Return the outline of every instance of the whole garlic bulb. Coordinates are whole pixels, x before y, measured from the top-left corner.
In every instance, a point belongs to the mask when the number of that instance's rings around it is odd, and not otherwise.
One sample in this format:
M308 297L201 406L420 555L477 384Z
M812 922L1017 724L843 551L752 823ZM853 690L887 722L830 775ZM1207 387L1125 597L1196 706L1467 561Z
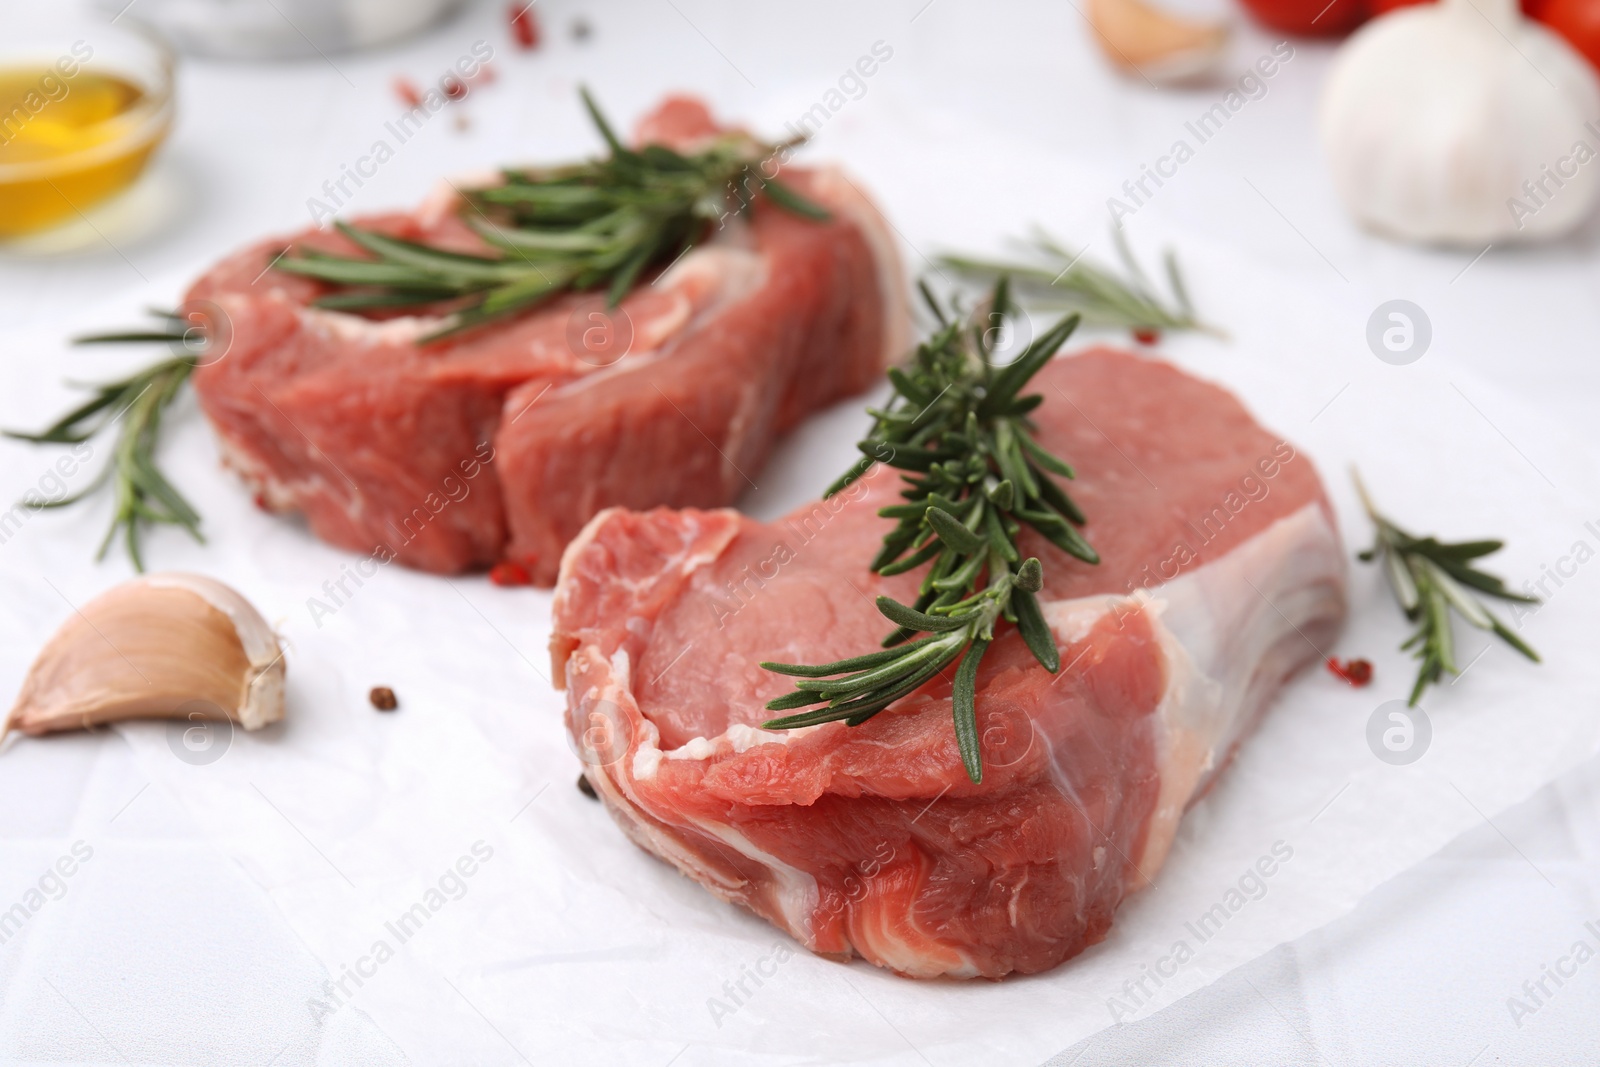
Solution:
M1566 233L1586 217L1600 190L1600 83L1591 67L1558 35L1522 17L1514 0L1442 0L1437 4L1407 7L1368 23L1346 43L1330 71L1321 106L1321 135L1338 193L1357 221L1372 229L1414 242L1473 246L1508 239L1543 239Z

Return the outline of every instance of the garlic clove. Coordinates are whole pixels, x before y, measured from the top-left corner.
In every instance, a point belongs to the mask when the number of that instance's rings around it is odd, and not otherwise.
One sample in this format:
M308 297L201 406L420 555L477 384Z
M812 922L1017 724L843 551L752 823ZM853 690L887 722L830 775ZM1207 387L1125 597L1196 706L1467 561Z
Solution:
M6 729L36 735L137 718L231 719L250 731L283 719L285 662L278 636L250 603L230 586L201 575L174 572L144 576L115 587L83 606L61 626L38 655L7 718Z
M1155 83L1178 83L1199 79L1213 72L1224 57L1230 35L1227 23L1189 19L1166 12L1141 0L1090 0L1087 16L1104 53L1120 68L1143 76Z

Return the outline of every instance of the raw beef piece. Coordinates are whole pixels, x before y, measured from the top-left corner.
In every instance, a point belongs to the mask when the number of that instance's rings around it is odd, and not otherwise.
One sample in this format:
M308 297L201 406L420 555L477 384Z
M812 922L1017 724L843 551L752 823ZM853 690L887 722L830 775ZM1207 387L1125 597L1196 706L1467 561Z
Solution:
M1037 378L1039 441L1078 469L1071 491L1091 520L1086 531L1104 561L1089 567L1034 537L1023 548L1045 562L1044 611L1062 654L1059 676L1040 668L1011 627L992 646L979 675L978 707L986 770L981 785L967 779L952 732L949 680L936 680L859 728L832 723L791 732L762 731L765 701L791 690L791 680L761 670L760 660L817 664L874 650L888 627L871 602L881 592L909 602L917 575L880 578L866 568L889 524L875 509L898 500L899 474L880 467L845 493L767 525L726 510L603 511L566 550L555 600L553 662L568 691L568 724L596 789L629 836L720 896L762 915L817 953L864 958L907 976L998 976L1047 970L1104 937L1118 903L1160 868L1185 808L1204 791L1287 677L1334 637L1345 613L1343 556L1328 503L1310 461L1255 423L1231 394L1156 361L1102 348L1048 364Z
M420 569L449 574L514 558L542 584L553 583L563 546L591 516L606 506L718 506L735 500L761 468L775 439L814 409L867 388L909 343L904 280L887 226L866 197L838 170L784 168L784 180L832 210L831 222L813 223L760 202L748 224L736 218L606 314L600 295L563 297L523 316L426 348L415 343L440 320L418 315L377 320L308 306L325 288L318 282L269 268L286 244L349 253L356 250L341 234L314 230L259 244L224 261L196 283L186 299L220 306L228 327L226 355L197 370L195 388L230 463L270 509L303 511L316 535L345 548L391 556ZM482 252L486 245L457 218L458 196L449 188L414 212L357 219L362 226L459 251ZM701 103L674 97L641 124L641 139L688 149L718 130Z

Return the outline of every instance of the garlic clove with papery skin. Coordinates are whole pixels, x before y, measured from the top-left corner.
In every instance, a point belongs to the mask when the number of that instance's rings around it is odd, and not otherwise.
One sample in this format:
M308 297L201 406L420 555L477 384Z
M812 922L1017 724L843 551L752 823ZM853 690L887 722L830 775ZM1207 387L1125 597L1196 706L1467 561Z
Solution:
M1120 68L1139 75L1156 84L1176 84L1201 79L1215 71L1226 54L1230 28L1223 22L1189 19L1162 10L1141 0L1089 0L1086 16L1105 55Z
M1367 24L1346 42L1330 70L1321 101L1321 137L1340 199L1361 224L1376 231L1417 243L1476 247L1499 241L1548 239L1571 230L1589 214L1600 192L1600 82L1588 64L1561 37L1521 15L1514 0L1446 0L1400 9Z
M285 669L282 646L272 628L243 596L225 584L201 575L173 572L141 577L117 586L84 605L59 628L35 660L7 720L6 729L36 735L137 718L231 719L250 731L283 719Z

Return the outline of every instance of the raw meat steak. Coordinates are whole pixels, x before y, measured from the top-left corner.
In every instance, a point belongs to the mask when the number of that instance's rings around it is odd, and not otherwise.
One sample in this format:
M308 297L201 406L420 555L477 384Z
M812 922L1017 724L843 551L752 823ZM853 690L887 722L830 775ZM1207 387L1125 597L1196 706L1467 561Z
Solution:
M872 204L838 170L785 168L785 181L831 210L834 219L819 225L760 202L748 224L736 218L606 315L600 295L563 297L521 317L424 348L414 343L440 321L422 314L376 320L308 306L325 288L316 281L268 268L286 245L352 254L356 248L339 233L314 230L258 244L224 261L197 282L186 299L220 306L230 333L226 355L197 370L195 387L228 459L266 508L304 511L315 534L341 547L393 557L420 569L449 574L513 558L543 584L553 583L563 545L605 506L717 506L734 501L761 467L775 439L814 409L866 388L909 343L904 283L892 238ZM483 252L486 244L455 215L459 196L450 187L416 212L357 219L364 227L458 251ZM641 139L688 148L718 131L702 104L671 98L641 125Z
M977 695L986 771L982 784L969 782L953 739L949 679L937 679L859 728L832 723L791 732L762 731L765 701L791 690L791 680L761 670L760 660L818 664L874 650L888 627L871 602L879 592L910 602L917 574L884 579L866 569L890 523L875 509L899 501L899 474L881 467L843 494L766 525L730 511L605 510L567 549L557 590L552 660L568 691L568 722L592 783L629 836L720 896L764 916L818 954L862 957L907 976L998 976L1047 970L1104 937L1118 903L1161 867L1183 810L1204 790L1287 677L1333 637L1345 614L1343 556L1328 503L1311 462L1255 423L1232 395L1157 361L1102 348L1046 365L1029 389L1047 397L1036 415L1040 443L1077 467L1073 490L1103 563L1082 565L1027 531L1023 548L1045 562L1044 612L1062 653L1059 676L1040 668L1009 626L983 660Z

